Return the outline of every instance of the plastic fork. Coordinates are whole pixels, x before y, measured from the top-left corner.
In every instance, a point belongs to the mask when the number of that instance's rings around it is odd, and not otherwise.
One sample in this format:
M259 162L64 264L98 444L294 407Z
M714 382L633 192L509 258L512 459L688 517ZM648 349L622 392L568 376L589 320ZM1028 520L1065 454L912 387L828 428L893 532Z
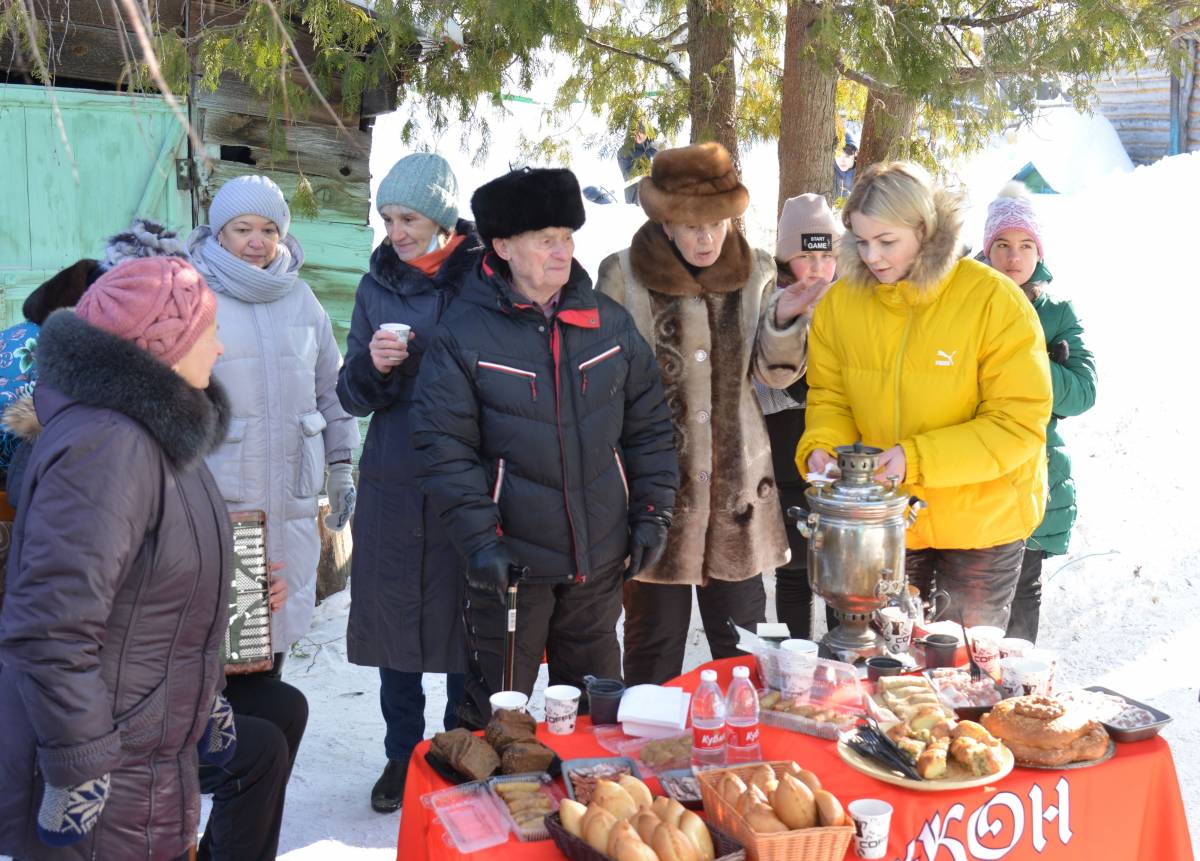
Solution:
M969 669L972 681L976 683L980 682L984 676L984 672L974 657L972 644L964 624L960 615L960 623L969 659Z

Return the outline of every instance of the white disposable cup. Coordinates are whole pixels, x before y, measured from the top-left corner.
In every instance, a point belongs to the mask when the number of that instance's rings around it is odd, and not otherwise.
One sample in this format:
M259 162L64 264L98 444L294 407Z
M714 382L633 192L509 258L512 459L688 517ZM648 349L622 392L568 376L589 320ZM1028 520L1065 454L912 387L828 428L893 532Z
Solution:
M1027 640L1019 638L1004 638L999 643L999 650L1001 659L1012 657L1027 657L1035 648L1033 643Z
M914 624L914 620L897 607L885 607L879 611L877 620L884 638L887 650L892 653L907 652L911 643Z
M491 695L489 699L490 704L493 711L501 709L525 711L528 701L528 696L518 691L500 691Z
M791 697L802 695L812 689L814 672L819 648L817 642L801 639L787 639L781 644L778 658L780 690L783 695Z
M1047 696L1050 692L1051 667L1047 662L1033 658L1010 657L1001 660L1001 687L1004 694L1008 697L1040 694Z
M544 696L546 722L550 733L562 735L571 734L575 730L581 695L581 689L570 685L554 685L546 688Z
M1051 695L1055 688L1055 679L1058 661L1058 654L1055 650L1043 648L1035 648L1027 653L1025 657L1041 661L1049 665L1050 669L1046 693Z
M972 650L975 660L984 671L994 677L999 677L1000 643L1005 637L1005 633L1001 628L990 626L975 626L968 629L968 635L971 641Z
M408 324L398 323L382 323L379 328L384 331L390 332L398 336L402 341L407 342L411 336L411 328Z
M815 656L819 649L819 645L814 641L803 639L788 639L781 642L780 649L784 651L796 654L811 654Z
M850 803L847 809L854 823L855 831L854 843L858 857L866 859L881 859L887 856L889 830L893 809L891 805L881 800L873 799L859 799Z

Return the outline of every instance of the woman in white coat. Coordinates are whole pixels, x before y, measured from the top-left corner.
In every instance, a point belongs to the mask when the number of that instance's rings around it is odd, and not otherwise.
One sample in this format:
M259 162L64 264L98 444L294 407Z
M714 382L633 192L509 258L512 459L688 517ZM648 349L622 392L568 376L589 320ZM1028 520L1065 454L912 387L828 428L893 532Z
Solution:
M233 179L219 189L209 209L209 224L195 228L187 243L193 261L218 296L218 325L228 350L213 373L230 394L233 414L228 440L208 461L231 511L261 509L267 514L268 557L275 567L283 564L273 589L287 588L281 609L273 615L272 641L277 657L307 632L315 605L316 568L319 560L318 499L325 487L328 464L332 528L344 528L353 509L352 455L360 440L356 421L341 408L335 389L341 358L328 315L299 273L305 257L299 243L288 234L290 212L281 190L266 176L247 176Z

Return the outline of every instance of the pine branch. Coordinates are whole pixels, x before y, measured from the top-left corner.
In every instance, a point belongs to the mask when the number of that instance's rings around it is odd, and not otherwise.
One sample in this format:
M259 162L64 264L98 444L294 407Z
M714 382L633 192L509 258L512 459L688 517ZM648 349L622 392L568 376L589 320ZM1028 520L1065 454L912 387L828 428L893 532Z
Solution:
M1041 1L1006 14L982 18L970 16L952 16L941 18L939 23L945 26L951 26L965 29L970 28L989 29L1016 21L1040 11L1044 5Z
M860 84L871 90L882 92L891 92L897 89L894 85L884 83L869 75L847 67L842 60L838 59L835 63L835 67L841 76Z
M1200 30L1200 15L1174 27L1171 31L1172 38L1177 38Z
M688 80L675 65L665 60L657 59L641 53L620 48L600 41L589 32L584 35L585 42L604 51L638 60L664 69L681 86L688 86Z

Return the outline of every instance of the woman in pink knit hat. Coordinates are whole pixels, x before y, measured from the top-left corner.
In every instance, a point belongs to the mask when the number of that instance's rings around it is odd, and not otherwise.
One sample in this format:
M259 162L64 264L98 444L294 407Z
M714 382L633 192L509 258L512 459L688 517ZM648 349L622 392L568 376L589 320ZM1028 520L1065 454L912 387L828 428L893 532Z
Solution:
M226 763L237 745L230 709L218 692L223 679L218 649L226 627L231 542L226 509L204 459L226 436L230 405L210 375L223 348L216 334L216 299L196 269L178 258L150 258L127 262L102 275L82 296L75 311L56 311L44 324L38 346L39 382L33 397L40 431L24 471L0 623L0 851L24 859L183 858L195 841L199 816L198 762Z

